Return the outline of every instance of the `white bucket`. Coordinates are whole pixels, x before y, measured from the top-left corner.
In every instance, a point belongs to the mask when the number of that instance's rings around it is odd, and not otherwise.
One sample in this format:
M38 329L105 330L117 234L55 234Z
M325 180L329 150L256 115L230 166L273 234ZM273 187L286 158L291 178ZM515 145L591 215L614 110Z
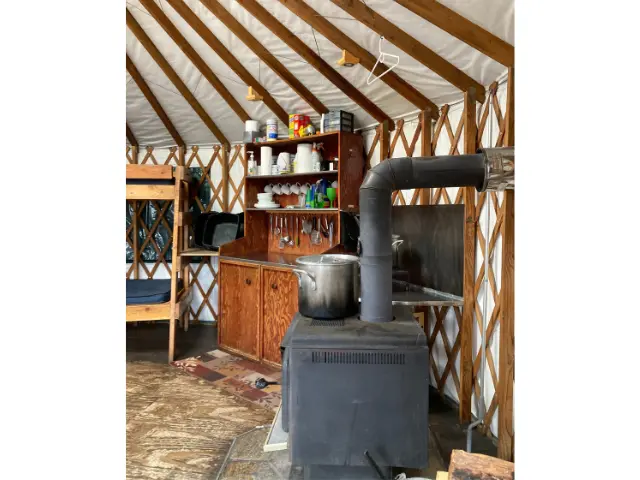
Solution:
M270 141L277 140L278 134L277 120L276 118L272 118L267 120L266 125L267 140Z
M261 158L259 173L261 175L271 175L272 157L272 147L266 146L262 146L260 150Z
M307 173L313 171L312 152L312 144L305 143L301 143L297 145L297 151L296 162L295 166L296 170L295 173Z

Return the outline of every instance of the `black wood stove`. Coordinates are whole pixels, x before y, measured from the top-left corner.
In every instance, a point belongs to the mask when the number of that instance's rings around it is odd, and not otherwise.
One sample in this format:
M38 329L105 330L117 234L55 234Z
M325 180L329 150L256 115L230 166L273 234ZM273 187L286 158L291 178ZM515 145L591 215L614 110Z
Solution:
M424 468L427 464L428 438L428 393L429 379L427 342L423 330L411 315L386 323L369 323L354 317L335 320L316 320L296 314L283 340L282 413L283 429L288 432L291 464L304 466L305 478L339 479L372 478L390 478L390 467Z

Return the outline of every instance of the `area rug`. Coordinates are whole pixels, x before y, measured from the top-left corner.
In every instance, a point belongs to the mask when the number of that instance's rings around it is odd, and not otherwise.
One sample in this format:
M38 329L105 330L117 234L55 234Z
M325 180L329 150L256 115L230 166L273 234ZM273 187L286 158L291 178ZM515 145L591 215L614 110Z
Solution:
M261 390L255 387L255 381L262 376L268 381L280 381L281 377L280 370L255 362L238 357L216 349L198 356L172 362L172 365L194 376L207 381L224 390L251 402L256 405L276 412L281 401L281 385L270 385Z
M273 412L256 406L218 388L213 388L209 382L187 375L165 363L155 364L148 362L126 363L126 476L128 480L213 480L224 463L230 447L236 437L259 426L269 426L273 419Z

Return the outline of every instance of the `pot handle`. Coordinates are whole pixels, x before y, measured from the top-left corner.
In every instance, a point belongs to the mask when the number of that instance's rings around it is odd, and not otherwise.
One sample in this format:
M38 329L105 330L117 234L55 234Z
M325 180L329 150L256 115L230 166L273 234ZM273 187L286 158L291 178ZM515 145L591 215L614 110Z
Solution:
M398 239L400 240L396 240L392 242L392 247L396 247L394 246L399 245L403 243L405 241L402 239Z
M300 282L300 285L302 285L302 276L303 274L309 277L309 278L311 282L311 286L312 290L316 291L316 285L315 276L305 270L293 268L292 271L297 277Z

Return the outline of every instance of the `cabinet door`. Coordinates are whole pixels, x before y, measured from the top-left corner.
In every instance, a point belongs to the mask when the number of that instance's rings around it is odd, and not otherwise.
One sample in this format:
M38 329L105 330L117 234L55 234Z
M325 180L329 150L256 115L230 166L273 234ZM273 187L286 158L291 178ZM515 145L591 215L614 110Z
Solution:
M289 270L280 270L262 267L263 311L262 346L262 359L281 364L280 343L298 308L298 283L294 274Z
M219 327L219 341L220 345L229 347L243 353L252 358L258 358L259 350L260 302L260 278L258 266L243 266L221 262L220 266L221 288L221 319Z

